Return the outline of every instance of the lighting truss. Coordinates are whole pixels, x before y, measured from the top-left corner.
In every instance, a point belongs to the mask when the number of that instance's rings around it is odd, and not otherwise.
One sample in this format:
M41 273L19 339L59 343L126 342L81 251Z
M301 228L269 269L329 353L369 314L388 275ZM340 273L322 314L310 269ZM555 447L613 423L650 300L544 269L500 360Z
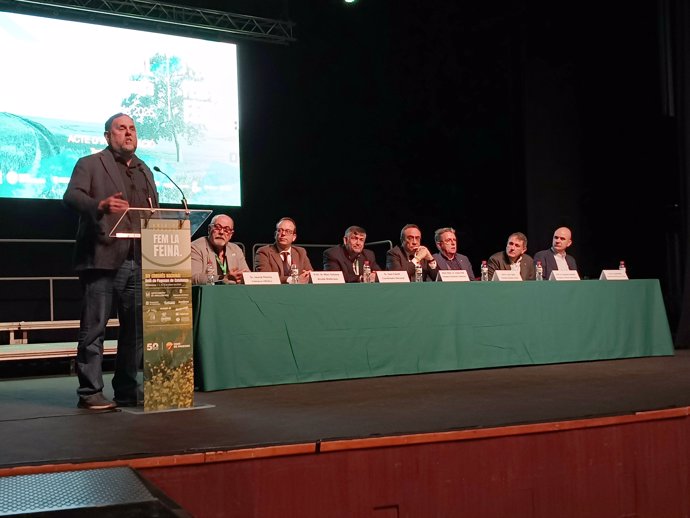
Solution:
M293 22L211 10L180 6L159 2L142 0L0 0L0 10L56 17L76 20L110 24L117 22L142 28L150 28L154 26L162 32L186 33L190 35L197 34L215 35L219 39L245 38L274 43L286 44L296 41L293 37Z

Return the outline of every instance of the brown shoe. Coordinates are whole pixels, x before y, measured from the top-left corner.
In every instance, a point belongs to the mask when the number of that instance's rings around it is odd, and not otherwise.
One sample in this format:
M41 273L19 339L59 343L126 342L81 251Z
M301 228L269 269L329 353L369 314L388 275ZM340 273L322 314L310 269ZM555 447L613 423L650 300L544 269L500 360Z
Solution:
M81 396L76 407L80 408L92 410L106 410L113 409L117 406L116 403L111 401L104 397L102 393L100 392L87 396Z

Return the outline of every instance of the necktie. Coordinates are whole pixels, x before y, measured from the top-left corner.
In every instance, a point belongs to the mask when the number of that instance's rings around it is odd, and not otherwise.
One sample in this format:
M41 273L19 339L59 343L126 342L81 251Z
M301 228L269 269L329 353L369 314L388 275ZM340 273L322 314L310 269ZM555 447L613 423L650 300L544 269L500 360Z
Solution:
M281 255L283 263L283 267L284 275L289 276L290 274L290 265L288 259L288 252L281 252Z
M361 268L360 267L360 256L358 256L354 259L353 264L353 270L355 275L360 275Z

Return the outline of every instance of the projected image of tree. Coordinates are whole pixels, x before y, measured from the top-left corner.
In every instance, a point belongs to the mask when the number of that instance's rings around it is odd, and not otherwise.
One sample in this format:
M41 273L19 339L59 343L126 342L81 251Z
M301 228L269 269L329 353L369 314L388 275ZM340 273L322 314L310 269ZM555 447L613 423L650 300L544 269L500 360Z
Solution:
M137 122L138 134L157 142L163 140L172 141L175 145L177 163L181 161L181 140L184 139L189 146L204 137L204 125L191 123L185 111L190 102L201 102L205 100L193 98L191 85L201 80L196 73L184 64L180 58L156 53L150 60L149 73L133 76L132 80L143 83L141 90L148 93L134 93L125 99L122 104Z
M239 121L239 89L236 45L193 38L4 12L0 8L0 70L12 72L13 80L0 81L0 198L35 198L61 200L75 164L81 158L101 151L107 147L103 124L113 113L122 112L132 116L139 130L137 156L151 168L157 167L166 174L153 172L160 203L180 205L179 185L191 205L241 206ZM102 50L114 41L121 42L118 65L102 58ZM79 77L79 81L56 81L55 77ZM84 74L84 63L89 63L89 72ZM3 52L4 49L21 49L16 52ZM79 49L79 59L75 58L75 49Z

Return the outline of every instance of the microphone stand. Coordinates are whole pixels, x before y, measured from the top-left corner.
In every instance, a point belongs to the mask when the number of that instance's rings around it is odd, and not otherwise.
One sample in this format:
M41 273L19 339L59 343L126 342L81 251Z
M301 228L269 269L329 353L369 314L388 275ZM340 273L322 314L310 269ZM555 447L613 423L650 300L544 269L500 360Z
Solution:
M157 165L152 168L157 172L162 174L171 181L171 182L178 190L182 194L182 198L181 202L185 210L185 214L189 217L190 212L184 192L182 190L174 180L167 174L162 171Z
M140 161L137 167L144 176L146 184L146 191L147 199L151 213L155 212L152 201L151 194L149 187L153 187L154 186L150 186L150 183L145 171L141 162Z

